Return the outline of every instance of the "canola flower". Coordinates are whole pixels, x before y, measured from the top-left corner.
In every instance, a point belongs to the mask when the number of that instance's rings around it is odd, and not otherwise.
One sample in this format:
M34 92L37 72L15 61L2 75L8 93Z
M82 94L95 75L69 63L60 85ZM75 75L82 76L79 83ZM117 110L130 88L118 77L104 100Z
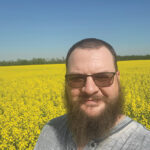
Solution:
M145 126L149 129L150 129L150 60L139 60L135 61L122 61L118 62L120 73L121 71L121 83L124 89L125 97L125 101L124 110L125 114L129 116L133 119L139 122Z
M56 65L40 65L20 66L16 66L0 67L0 149L4 150L8 149L13 150L32 150L34 147L41 130L45 124L51 119L64 114L66 112L63 100L64 100L64 86L65 64L58 64ZM150 129L150 88L150 60L143 61L122 61L118 62L119 68L121 75L121 84L123 88L125 95L126 102L125 100L124 110L125 114L136 120Z

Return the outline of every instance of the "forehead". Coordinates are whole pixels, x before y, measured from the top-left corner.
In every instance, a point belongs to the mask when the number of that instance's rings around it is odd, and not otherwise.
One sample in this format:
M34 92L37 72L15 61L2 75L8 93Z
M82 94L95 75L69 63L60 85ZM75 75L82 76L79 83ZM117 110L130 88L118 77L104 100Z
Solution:
M70 73L83 73L87 74L100 72L109 71L115 71L115 69L113 57L110 51L105 47L99 47L101 48L89 49L84 49L78 48L73 51L70 56L68 60L68 66L67 71Z

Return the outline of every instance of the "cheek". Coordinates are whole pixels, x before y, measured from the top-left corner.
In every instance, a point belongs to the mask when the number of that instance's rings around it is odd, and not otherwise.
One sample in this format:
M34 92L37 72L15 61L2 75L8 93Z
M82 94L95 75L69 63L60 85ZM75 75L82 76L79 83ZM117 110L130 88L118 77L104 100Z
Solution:
M112 98L116 98L119 94L119 83L117 79L114 83L114 84L111 91L110 90L112 97Z
M67 88L68 93L67 91L69 98L70 99L74 101L78 98L80 94L80 90L78 89L73 89Z
M105 97L112 98L112 99L119 95L119 85L117 79L114 83L114 85L113 83L110 87L102 88L101 91Z
M103 96L108 97L106 98L111 98L113 96L113 92L112 87L103 87L105 88L101 88L100 90Z

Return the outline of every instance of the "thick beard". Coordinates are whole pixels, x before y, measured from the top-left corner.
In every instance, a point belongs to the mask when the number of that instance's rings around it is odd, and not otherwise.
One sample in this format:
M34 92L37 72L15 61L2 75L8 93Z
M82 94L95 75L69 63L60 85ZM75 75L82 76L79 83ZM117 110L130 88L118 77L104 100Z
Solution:
M82 95L79 99L79 101L73 102L68 98L68 96L66 88L65 89L66 105L67 111L68 125L70 130L73 135L75 141L78 147L82 146L81 147L88 143L90 140L98 138L103 138L109 134L110 129L114 126L117 121L118 117L123 113L123 108L124 98L121 91L120 84L119 86L119 96L118 96L114 99L110 101L109 99L105 98L104 101L106 106L104 111L99 114L99 115L94 117L90 117L81 110L80 107L81 102L78 102L82 99Z

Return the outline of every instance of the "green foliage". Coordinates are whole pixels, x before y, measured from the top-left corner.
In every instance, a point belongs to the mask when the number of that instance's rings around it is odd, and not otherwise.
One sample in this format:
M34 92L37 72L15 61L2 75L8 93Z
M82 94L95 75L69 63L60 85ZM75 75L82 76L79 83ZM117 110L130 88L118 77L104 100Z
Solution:
M22 65L26 65L41 64L64 64L65 62L65 58L63 57L61 58L53 58L49 59L41 58L34 58L30 60L23 59L19 59L15 61L0 61L0 66L7 66ZM150 55L137 55L123 56L119 56L118 54L117 59L118 61L127 60L146 60L150 59Z
M129 55L131 56L128 55L126 56L117 56L117 60L121 61L122 60L146 60L150 59L150 55Z
M60 58L54 58L50 59L40 58L34 58L30 60L23 59L19 59L15 61L0 61L0 66L7 66L22 65L26 65L41 64L61 64L65 63L65 61L64 57Z

